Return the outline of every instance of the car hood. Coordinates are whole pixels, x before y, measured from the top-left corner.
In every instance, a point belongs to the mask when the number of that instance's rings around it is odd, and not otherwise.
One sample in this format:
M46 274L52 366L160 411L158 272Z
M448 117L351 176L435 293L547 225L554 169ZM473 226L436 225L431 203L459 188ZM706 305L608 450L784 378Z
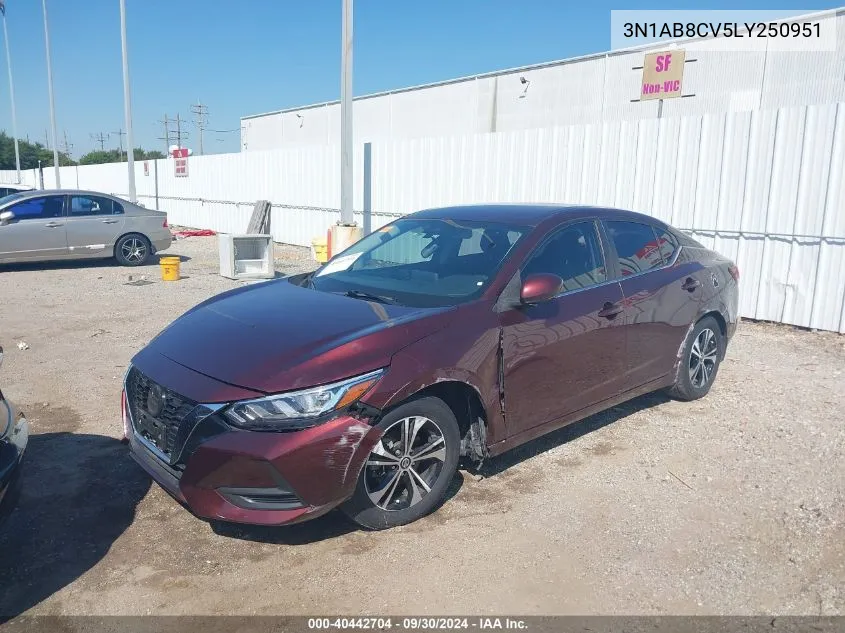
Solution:
M155 352L186 368L231 385L267 393L273 393L328 383L386 366L398 350L446 326L455 308L417 308L389 305L298 287L282 279L243 287L217 296L195 307L176 320L152 341L144 353Z

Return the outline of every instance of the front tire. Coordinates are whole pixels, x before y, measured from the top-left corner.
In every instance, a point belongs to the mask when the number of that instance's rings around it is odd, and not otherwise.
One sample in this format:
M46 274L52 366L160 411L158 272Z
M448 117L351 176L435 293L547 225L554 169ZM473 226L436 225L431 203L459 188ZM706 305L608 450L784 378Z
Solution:
M129 234L120 238L115 245L115 257L118 263L123 266L139 266L147 263L152 255L152 247L150 242L144 235L138 234Z
M378 425L384 434L368 456L359 477L354 494L341 508L355 523L367 529L378 530L410 523L430 513L441 504L458 465L460 445L460 432L454 413L443 401L435 397L423 397L401 405L386 415Z
M675 384L668 390L668 394L674 398L685 401L689 401L701 398L707 394L715 380L722 357L723 359L725 342L718 322L712 317L705 317L698 322L690 333L686 341Z

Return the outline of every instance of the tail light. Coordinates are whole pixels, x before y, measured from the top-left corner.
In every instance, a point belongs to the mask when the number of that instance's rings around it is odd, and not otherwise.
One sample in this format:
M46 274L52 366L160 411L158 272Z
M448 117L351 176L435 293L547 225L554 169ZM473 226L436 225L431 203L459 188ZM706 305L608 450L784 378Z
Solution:
M738 268L735 264L731 264L729 267L729 272L733 279L738 282L740 277L740 272Z
M164 228L168 228L168 224L167 219L165 216L162 227Z

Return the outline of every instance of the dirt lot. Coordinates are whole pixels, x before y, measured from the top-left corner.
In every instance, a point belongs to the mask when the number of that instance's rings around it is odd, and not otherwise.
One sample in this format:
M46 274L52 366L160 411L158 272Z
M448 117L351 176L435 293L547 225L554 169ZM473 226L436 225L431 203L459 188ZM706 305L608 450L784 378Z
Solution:
M0 338L8 353L0 378L4 392L27 412L33 432L26 463L24 495L0 537L0 614L327 614L593 614L845 614L845 337L749 323L741 325L711 396L694 403L671 402L658 395L642 398L542 439L490 463L483 478L461 472L443 509L415 524L379 534L358 531L338 513L292 528L267 529L212 526L193 517L143 475L120 444L119 395L121 376L131 356L172 319L200 300L238 284L217 276L215 238L189 238L170 249L186 258L180 283L160 283L156 265L133 271L106 263L12 267L0 269ZM304 264L299 253L282 249L277 264L289 271ZM156 283L126 286L129 275ZM31 347L19 352L19 340Z

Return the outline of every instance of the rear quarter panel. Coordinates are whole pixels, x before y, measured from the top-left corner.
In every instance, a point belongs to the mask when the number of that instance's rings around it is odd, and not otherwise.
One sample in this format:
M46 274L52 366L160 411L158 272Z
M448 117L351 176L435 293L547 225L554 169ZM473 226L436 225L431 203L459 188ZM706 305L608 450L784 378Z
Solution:
M735 330L738 320L738 283L730 273L730 267L734 262L718 253L705 248L694 248L683 247L704 266L702 272L702 294L700 310L701 315L715 311L722 315L726 325L726 333L729 339Z
M167 242L167 246L159 246L159 250L168 246L172 240L172 235L169 228L164 227L167 217L166 213L153 210L148 210L140 208L134 209L127 211L123 233L140 233L146 236L154 243L159 242Z

